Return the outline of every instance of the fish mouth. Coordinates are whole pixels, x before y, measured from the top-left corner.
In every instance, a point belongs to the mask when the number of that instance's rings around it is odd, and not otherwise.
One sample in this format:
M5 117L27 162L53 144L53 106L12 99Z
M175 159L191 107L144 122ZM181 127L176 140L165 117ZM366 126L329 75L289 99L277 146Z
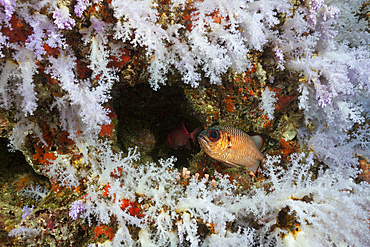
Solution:
M202 144L206 145L207 143L207 142L203 135L199 135L197 138L199 143Z
M199 143L203 149L211 153L212 153L208 144L208 142L206 138L202 135L203 136L199 135L197 138Z

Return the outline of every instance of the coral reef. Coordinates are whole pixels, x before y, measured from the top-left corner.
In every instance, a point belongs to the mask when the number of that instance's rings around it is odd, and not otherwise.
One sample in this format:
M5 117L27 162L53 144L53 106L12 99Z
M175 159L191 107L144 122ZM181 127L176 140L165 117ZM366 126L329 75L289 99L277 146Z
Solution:
M370 246L370 187L369 183L370 133L369 117L370 63L370 3L357 0L342 1L314 0L299 1L193 0L115 0L39 1L0 0L0 183L1 187L0 238L3 246L290 246ZM228 125L236 127L251 135L259 134L264 140L262 151L265 157L257 174L252 175L246 167L230 168L206 155L197 143L189 148L173 149L165 143L166 135L183 122L183 129L196 131L217 125Z

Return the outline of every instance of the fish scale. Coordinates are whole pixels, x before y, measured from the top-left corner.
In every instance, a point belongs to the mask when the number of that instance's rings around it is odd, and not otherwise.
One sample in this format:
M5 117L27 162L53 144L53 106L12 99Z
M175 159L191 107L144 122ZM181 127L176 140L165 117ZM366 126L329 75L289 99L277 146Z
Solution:
M241 164L244 163L248 163L252 162L259 157L260 152L258 150L255 143L251 137L244 132L238 129L227 126L227 132L230 132L229 136L230 138L231 143L231 147L230 152L226 153L229 160L233 160L234 162L233 163Z
M255 136L251 137L243 131L237 128L232 126L222 125L211 127L201 132L198 137L198 140L205 153L211 157L230 166L234 167L241 166L245 166L252 170L255 173L258 168L260 162L263 158L263 154L259 150L255 141L254 138L261 138ZM214 141L211 134L212 132L215 136L216 131L220 138Z

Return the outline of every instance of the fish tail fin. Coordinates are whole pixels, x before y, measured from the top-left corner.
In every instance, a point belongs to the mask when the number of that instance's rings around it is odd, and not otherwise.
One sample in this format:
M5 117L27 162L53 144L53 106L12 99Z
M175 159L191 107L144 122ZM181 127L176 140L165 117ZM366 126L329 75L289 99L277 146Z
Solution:
M194 146L196 142L196 139L198 135L202 130L202 129L203 128L199 127L197 128L192 132L190 134L190 138L192 139Z
M186 147L190 150L191 150L191 148L189 140L187 140L185 144Z
M257 160L254 166L249 169L256 175L258 169L261 163L261 161L259 160Z

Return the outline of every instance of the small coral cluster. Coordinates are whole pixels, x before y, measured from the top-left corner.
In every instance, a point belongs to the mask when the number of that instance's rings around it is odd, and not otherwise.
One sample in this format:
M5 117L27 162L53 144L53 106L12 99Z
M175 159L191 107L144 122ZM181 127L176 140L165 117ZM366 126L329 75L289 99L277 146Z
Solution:
M343 1L309 0L305 1L185 0L120 0L34 1L0 0L0 135L9 141L9 150L22 152L35 172L49 178L51 191L39 185L25 190L23 184L9 193L15 196L30 194L37 195L37 200L29 199L30 204L9 203L18 222L0 220L0 227L14 246L97 246L253 246L365 246L370 244L370 208L369 163L370 151L369 118L370 62L369 3L357 0ZM181 122L191 125L191 129L219 124L231 125L264 137L262 172L252 178L244 168L228 169L206 156L200 149L171 151L164 143L165 133ZM183 175L177 170L186 167Z

